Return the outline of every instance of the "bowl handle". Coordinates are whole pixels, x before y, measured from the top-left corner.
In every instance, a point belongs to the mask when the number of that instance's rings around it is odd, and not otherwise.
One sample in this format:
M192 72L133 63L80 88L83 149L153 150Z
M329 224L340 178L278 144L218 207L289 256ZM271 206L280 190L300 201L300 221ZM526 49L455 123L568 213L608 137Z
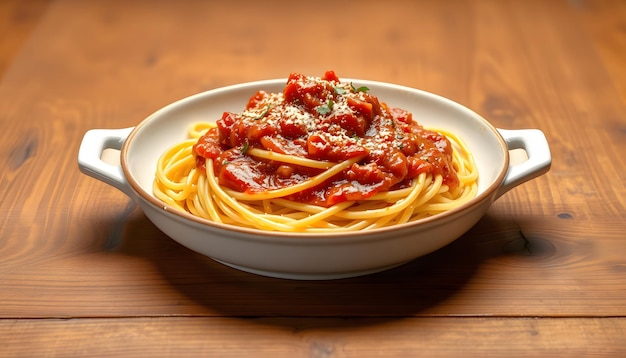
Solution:
M99 180L112 186L132 197L132 191L120 165L116 165L103 161L102 156L105 149L115 149L120 150L125 140L133 129L132 127L123 129L97 129L89 130L84 136L79 149L78 156L78 163L80 171L85 174Z
M496 194L496 199L513 188L525 182L544 174L549 171L551 164L551 155L549 146L546 138L543 132L537 129L508 130L498 129L504 139L509 150L518 149L522 149L526 152L528 159L520 164L509 166L509 167L503 182Z

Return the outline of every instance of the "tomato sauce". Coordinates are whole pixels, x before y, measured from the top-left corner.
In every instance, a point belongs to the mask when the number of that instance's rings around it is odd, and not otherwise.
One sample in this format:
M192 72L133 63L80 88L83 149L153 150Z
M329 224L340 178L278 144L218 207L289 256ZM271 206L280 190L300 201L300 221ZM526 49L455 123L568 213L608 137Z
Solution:
M253 95L241 113L225 112L217 122L217 127L209 130L194 146L198 166L204 168L205 158L213 159L215 172L221 185L240 192L253 193L276 189L300 183L320 173L323 169L315 169L254 158L247 154L250 147L322 161L338 162L362 156L358 162L326 182L311 190L293 195L288 199L327 207L344 201L365 199L377 193L410 186L412 180L422 173L442 175L444 184L453 189L460 185L452 164L452 145L445 136L424 128L412 119L412 114L402 109L389 107L363 87L356 88L352 83L342 83L333 71L327 71L323 77L308 77L298 73L291 73L282 93L269 93L261 91Z

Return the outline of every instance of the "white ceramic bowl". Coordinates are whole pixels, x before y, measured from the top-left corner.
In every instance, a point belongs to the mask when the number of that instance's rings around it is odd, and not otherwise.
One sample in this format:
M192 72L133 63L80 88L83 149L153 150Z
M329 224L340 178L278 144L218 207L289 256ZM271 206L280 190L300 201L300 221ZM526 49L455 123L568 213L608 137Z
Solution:
M420 124L447 129L464 139L475 158L479 171L479 191L477 197L457 209L415 222L376 230L346 233L340 235L276 233L225 225L198 218L167 206L153 196L151 189L158 157L170 146L186 138L188 126L193 122L219 119L224 111L241 112L251 95L262 89L271 92L281 92L286 82L285 78L241 84L208 91L180 100L161 109L133 128L119 129L93 129L85 134L78 154L78 164L82 172L117 188L136 201L150 220L163 232L184 246L238 269L266 276L294 279L332 279L363 275L387 269L407 262L445 246L466 232L482 217L493 201L513 187L547 172L552 162L548 144L542 132L536 129L516 130L496 129L476 113L452 101L430 93L397 85L354 79L343 80L370 88L370 93L392 106L403 108L411 112ZM525 149L529 160L517 165L510 165L509 153L510 149ZM101 159L105 149L120 149L120 165L111 164Z

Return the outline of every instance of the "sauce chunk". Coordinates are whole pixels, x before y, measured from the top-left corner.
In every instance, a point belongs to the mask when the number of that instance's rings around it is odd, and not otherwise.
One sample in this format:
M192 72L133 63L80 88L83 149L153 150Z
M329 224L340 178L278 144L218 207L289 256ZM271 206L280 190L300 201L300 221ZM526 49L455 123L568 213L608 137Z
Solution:
M252 96L241 113L225 112L217 122L217 127L208 131L194 146L198 166L204 168L205 159L213 159L214 169L221 185L240 192L253 193L282 188L303 182L320 173L323 169L315 169L251 157L248 152L251 147L320 161L339 162L354 158L361 158L358 162L321 185L305 192L294 195L288 199L327 207L345 201L366 199L377 193L410 186L412 180L422 173L443 176L443 184L455 189L460 183L452 165L452 145L444 135L424 128L412 119L412 114L402 109L389 107L365 88L357 88L351 83L342 83L333 71L327 71L323 77L309 77L296 73L290 75L282 93L270 93L260 91Z

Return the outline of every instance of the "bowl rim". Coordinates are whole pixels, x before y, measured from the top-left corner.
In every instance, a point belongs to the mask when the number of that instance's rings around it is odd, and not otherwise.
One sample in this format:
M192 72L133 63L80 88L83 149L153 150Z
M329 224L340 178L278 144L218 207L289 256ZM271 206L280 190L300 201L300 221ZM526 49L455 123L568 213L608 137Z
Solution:
M287 82L287 77L247 82L220 87L201 92L179 99L164 106L154 112L137 124L132 130L122 145L120 152L120 164L125 177L134 193L148 204L180 220L215 230L241 234L245 236L264 237L275 239L288 238L292 241L296 238L309 239L327 239L335 233L286 232L263 230L216 222L196 216L188 212L180 210L161 201L150 192L146 191L134 176L130 168L129 159L129 151L132 143L139 132L154 119L176 107L180 107L204 98L208 98L220 93L264 86L275 85ZM337 232L344 238L369 237L419 227L424 228L443 224L465 211L469 211L494 197L498 189L504 181L509 165L510 159L507 145L497 128L479 114L455 101L428 91L397 84L371 80L342 78L340 82L356 82L360 84L387 88L392 90L415 93L432 100L443 102L447 106L451 106L471 114L485 126L497 141L502 152L504 160L495 179L481 192L475 197L455 208L442 213L414 221L405 223L362 231L355 231ZM335 236L332 240L338 240Z

